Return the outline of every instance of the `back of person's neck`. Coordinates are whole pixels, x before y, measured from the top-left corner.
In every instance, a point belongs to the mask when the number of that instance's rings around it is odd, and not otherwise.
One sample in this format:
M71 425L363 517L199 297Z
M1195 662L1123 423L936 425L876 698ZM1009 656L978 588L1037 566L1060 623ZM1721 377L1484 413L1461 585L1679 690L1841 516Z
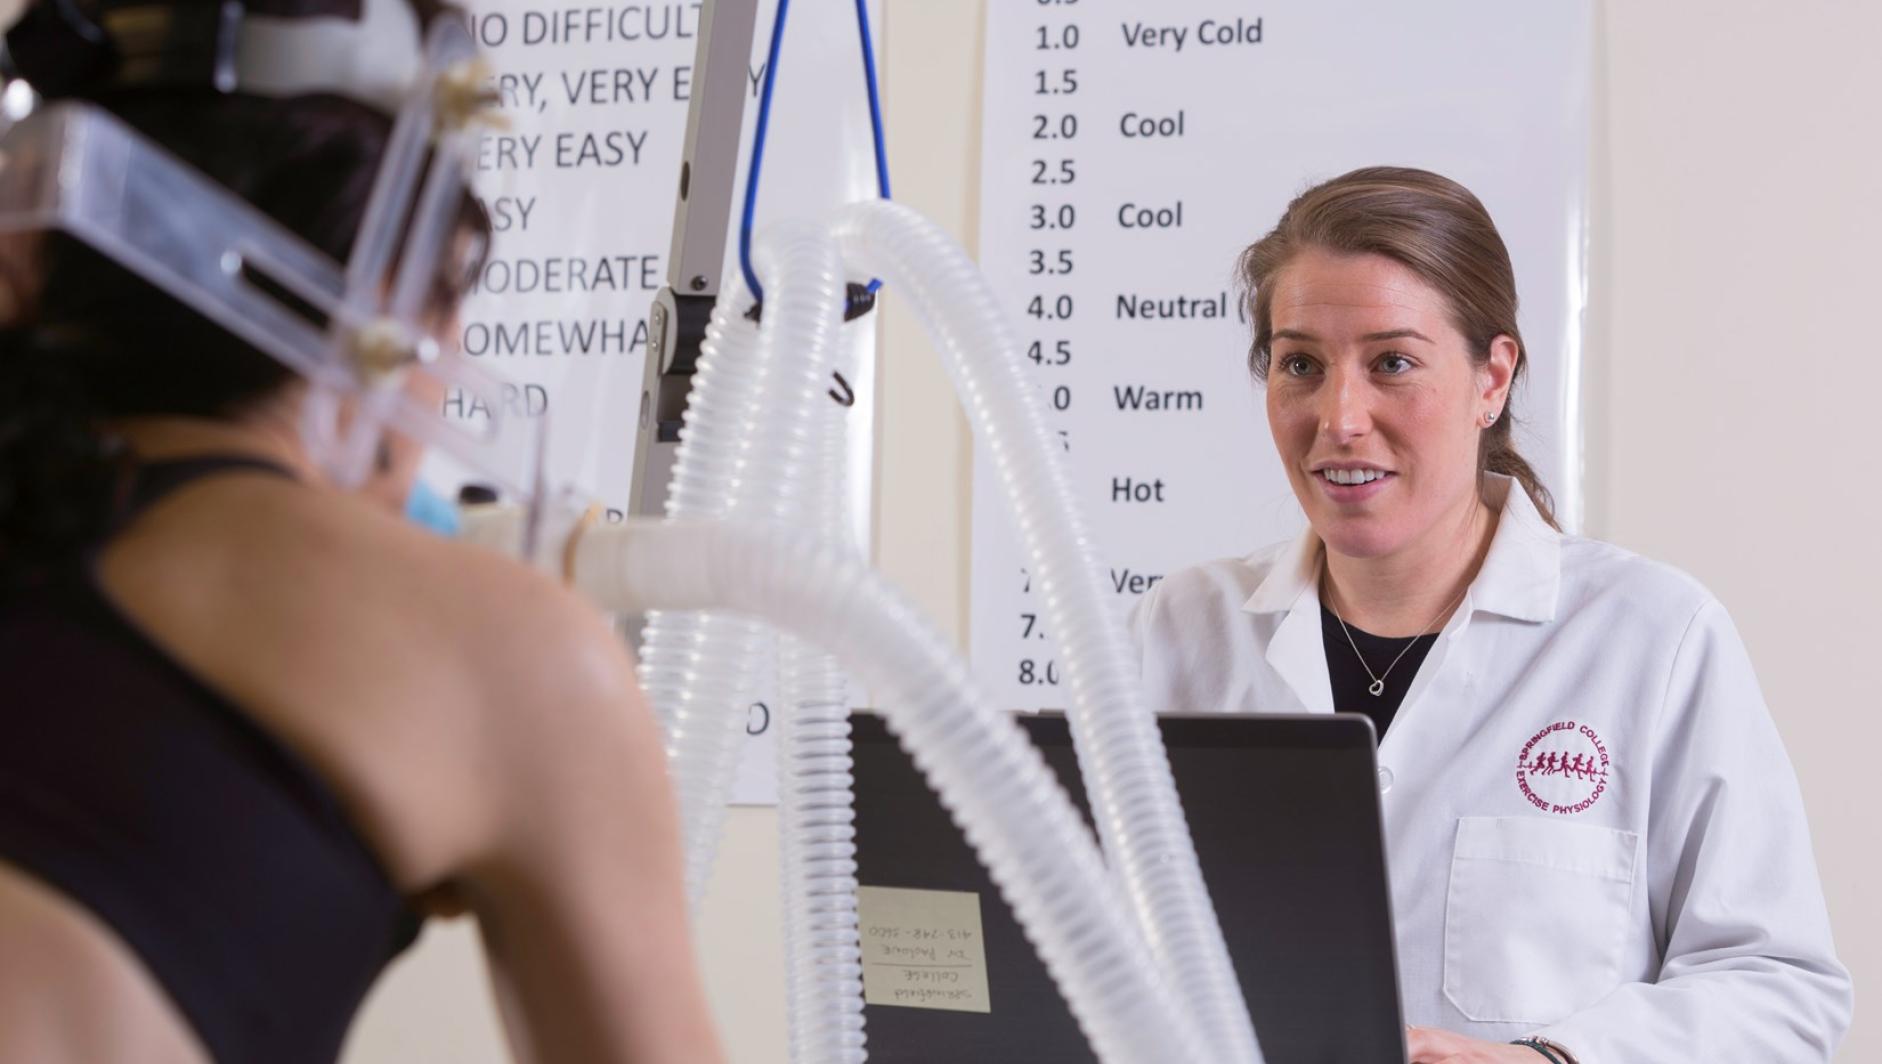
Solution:
M165 415L114 419L106 429L124 441L139 462L152 463L210 455L252 457L276 463L306 481L316 480L317 473L296 430L278 424L271 418L218 419Z

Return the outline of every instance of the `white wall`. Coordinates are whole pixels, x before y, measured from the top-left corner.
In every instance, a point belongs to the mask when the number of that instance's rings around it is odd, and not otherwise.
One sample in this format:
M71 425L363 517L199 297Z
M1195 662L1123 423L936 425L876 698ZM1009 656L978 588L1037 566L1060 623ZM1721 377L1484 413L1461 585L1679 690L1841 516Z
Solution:
M1606 97L1596 118L1595 216L1588 383L1590 532L1694 571L1725 601L1745 634L1804 787L1841 950L1863 993L1882 981L1882 922L1867 903L1882 867L1873 823L1874 751L1882 748L1882 704L1867 680L1882 637L1882 565L1877 552L1882 510L1863 462L1875 452L1869 396L1882 242L1882 64L1874 63L1882 5L1852 0L1806 0L1779 7L1740 0L1603 3L1598 37ZM877 561L957 641L965 636L969 455L964 424L927 344L891 297L884 318ZM971 242L977 197L980 22L985 0L885 0L888 133L897 194ZM783 1062L782 961L776 933L774 813L738 810L707 907L704 936L712 992L738 1064ZM462 927L439 930L386 982L362 1021L348 1064L501 1061ZM1839 1061L1882 1060L1882 1022L1858 1023ZM1272 219L1249 218L1250 239Z
M1856 975L1858 1021L1838 1060L1882 1061L1882 1023L1869 1008L1882 984L1882 925L1874 901L1879 876L1875 752L1882 747L1882 699L1869 681L1882 641L1882 505L1865 465L1878 452L1873 402L1882 219L1882 4L1823 0L1771 5L1739 0L1607 4L1606 185L1596 238L1599 331L1591 344L1591 440L1601 441L1588 477L1596 534L1690 570L1722 598L1742 632L1802 783L1841 956Z

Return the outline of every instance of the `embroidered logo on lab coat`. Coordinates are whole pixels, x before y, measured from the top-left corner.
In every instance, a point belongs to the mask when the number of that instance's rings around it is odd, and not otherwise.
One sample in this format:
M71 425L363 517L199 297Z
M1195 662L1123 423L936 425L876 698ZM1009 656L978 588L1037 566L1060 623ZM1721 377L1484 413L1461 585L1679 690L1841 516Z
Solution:
M1559 721L1550 724L1534 735L1523 747L1517 759L1515 780L1525 800L1542 812L1560 815L1574 815L1585 811L1599 800L1608 787L1610 759L1606 746L1592 727L1572 721Z

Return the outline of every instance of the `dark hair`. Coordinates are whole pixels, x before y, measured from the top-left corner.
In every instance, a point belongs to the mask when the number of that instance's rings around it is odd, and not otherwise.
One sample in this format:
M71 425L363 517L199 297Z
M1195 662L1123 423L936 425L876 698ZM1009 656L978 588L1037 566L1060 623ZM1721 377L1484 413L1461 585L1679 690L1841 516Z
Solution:
M1313 248L1352 254L1377 254L1401 263L1444 297L1477 365L1486 363L1495 338L1508 335L1519 348L1508 401L1497 422L1480 432L1479 469L1512 477L1523 487L1546 520L1556 526L1552 498L1533 468L1517 451L1513 439L1515 388L1529 360L1517 324L1518 299L1510 256L1490 216L1476 196L1461 185L1438 174L1412 168L1372 167L1353 171L1310 188L1294 199L1272 231L1242 252L1237 266L1255 328L1249 355L1250 370L1265 382L1271 362L1273 280L1300 252Z
M98 429L106 419L158 414L226 418L277 392L292 376L286 367L70 237L54 232L37 241L22 274L16 257L11 290L17 297L0 327L0 583L67 558L107 528L125 468L121 449ZM392 125L388 115L340 96L313 95L281 100L187 88L85 92L90 98L339 262L349 256ZM463 218L468 228L487 231L480 206L467 194Z

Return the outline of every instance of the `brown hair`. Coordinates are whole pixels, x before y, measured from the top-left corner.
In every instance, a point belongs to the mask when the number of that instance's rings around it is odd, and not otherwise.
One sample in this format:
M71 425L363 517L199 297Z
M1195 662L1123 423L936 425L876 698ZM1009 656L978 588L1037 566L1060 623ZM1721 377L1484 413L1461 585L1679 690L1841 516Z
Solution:
M1480 432L1479 470L1510 476L1522 486L1547 521L1557 527L1551 496L1532 467L1517 451L1512 438L1514 394L1529 359L1517 325L1518 300L1512 265L1506 248L1490 216L1476 196L1453 180L1424 170L1394 167L1370 167L1353 171L1310 188L1294 199L1272 231L1242 252L1237 266L1255 329L1248 358L1251 371L1264 382L1269 372L1273 329L1271 310L1274 278L1300 253L1312 247L1341 253L1382 255L1407 267L1446 298L1475 363L1486 364L1494 338L1507 334L1519 350L1504 411L1494 424Z

